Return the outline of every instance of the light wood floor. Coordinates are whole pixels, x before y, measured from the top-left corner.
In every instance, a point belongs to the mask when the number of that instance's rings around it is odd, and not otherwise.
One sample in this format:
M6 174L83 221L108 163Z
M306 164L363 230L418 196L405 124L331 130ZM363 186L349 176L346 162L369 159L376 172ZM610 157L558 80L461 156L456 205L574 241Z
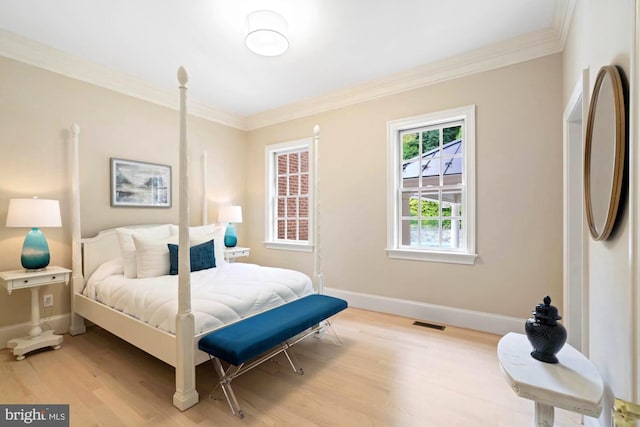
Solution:
M268 362L235 380L233 386L246 415L243 421L231 415L226 401L207 398L216 377L208 362L197 367L197 380L200 403L184 412L178 411L171 403L174 390L174 369L97 327L90 328L86 334L74 337L67 335L61 349L36 352L20 362L15 361L9 350L0 350L0 403L70 403L71 426L342 426L349 427L372 426L432 426L443 427L466 426L530 426L533 419L533 402L518 398L502 378L496 355L498 336L450 327L442 331L413 326L410 319L350 308L333 319L333 327L343 340L343 347L334 346L328 334L319 339L310 338L292 349L305 372L302 376L293 373L285 359L276 358L276 363ZM581 417L566 411L556 409L556 426L579 426Z

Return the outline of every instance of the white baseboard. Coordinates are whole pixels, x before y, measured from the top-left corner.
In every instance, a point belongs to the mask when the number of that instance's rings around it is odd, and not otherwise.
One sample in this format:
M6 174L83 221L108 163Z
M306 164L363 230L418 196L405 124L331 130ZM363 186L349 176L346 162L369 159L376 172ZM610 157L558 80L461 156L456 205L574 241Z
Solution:
M332 288L325 288L325 294L345 299L352 307L392 314L424 321L493 333L499 335L503 335L509 332L524 333L524 324L526 320L512 317L424 303L413 301L348 291ZM29 321L24 323L0 327L0 349L6 348L7 341L14 338L28 335L31 325ZM63 314L42 319L42 325L43 331L51 328L58 334L69 332L70 323L70 313Z
M360 293L331 288L324 288L325 294L345 299L351 307L397 315L414 319L481 331L501 335L511 332L524 333L524 326L526 319L517 318L432 304Z
M0 327L0 349L5 349L8 341L15 338L26 336L28 336L31 326L31 322L26 322L24 323ZM70 322L70 313L65 313L65 314L53 316L41 319L41 326L43 331L53 329L55 333L60 334L66 333L68 331Z

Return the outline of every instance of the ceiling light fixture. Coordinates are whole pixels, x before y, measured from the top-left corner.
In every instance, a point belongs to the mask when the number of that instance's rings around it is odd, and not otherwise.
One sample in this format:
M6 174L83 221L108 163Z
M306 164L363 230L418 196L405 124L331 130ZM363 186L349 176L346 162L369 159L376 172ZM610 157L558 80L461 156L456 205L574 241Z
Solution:
M260 10L250 13L247 17L247 35L245 39L246 46L254 53L264 56L277 56L283 54L288 49L289 43L287 38L288 26L287 21L278 13L268 10Z

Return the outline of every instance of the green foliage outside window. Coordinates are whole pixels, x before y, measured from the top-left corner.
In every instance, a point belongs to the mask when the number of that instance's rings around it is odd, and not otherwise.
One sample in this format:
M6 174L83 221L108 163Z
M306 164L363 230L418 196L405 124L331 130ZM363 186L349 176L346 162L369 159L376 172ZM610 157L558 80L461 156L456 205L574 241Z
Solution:
M443 145L461 138L462 136L462 126L448 127L450 128L435 129L422 132L422 137L423 141L422 152L425 153L431 151L439 146L440 130L443 134ZM419 149L419 132L408 134L403 135L403 160L411 159L418 156L420 154Z
M436 218L440 215L438 210L439 206L437 202L426 200L422 200L422 211L421 215L423 218L428 217ZM418 198L411 198L409 201L409 209L411 217L416 218L418 217L418 209L419 202ZM427 220L423 220L423 226L434 227L438 227L438 220L432 219ZM451 206L442 208L442 216L449 217L451 216ZM449 228L451 221L449 220L443 220L443 228ZM411 221L411 225L416 225L419 221L416 219Z

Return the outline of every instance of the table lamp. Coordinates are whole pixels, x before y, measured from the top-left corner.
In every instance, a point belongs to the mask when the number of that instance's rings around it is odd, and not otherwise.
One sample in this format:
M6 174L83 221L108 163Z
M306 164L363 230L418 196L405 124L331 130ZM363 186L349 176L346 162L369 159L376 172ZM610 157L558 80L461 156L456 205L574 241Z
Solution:
M49 248L44 234L39 229L39 227L61 227L61 221L59 200L39 199L35 197L31 199L10 199L6 223L6 227L29 227L32 229L26 235L23 245L21 257L21 264L27 271L40 270L45 269L48 265L50 261L50 257Z
M237 243L237 237L235 228L233 223L242 223L242 210L241 206L224 206L220 208L218 219L218 223L227 223L227 227L225 232L224 243L226 247L235 247Z

